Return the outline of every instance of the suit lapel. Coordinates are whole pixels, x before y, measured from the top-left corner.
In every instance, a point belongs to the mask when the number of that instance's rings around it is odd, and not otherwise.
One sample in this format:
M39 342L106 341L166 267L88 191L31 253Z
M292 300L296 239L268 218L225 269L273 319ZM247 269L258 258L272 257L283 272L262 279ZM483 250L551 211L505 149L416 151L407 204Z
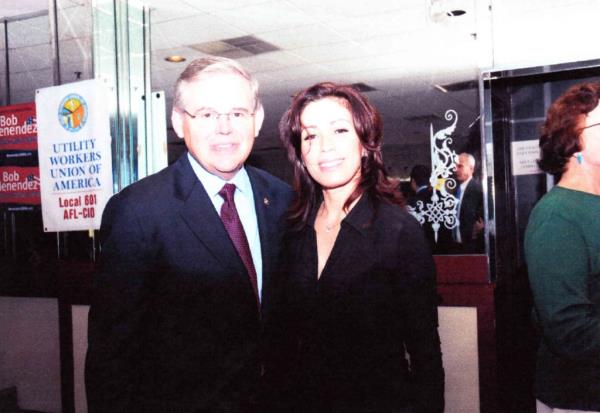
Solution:
M206 191L191 167L186 154L180 158L177 172L175 176L176 184L176 196L183 202L179 212L183 219L198 239L224 267L246 275L246 270L229 237Z
M265 291L265 287L269 282L269 278L272 271L273 259L271 256L271 243L277 229L277 215L272 204L273 200L269 188L268 183L250 167L246 167L252 187L259 231L260 242L261 244L263 291Z

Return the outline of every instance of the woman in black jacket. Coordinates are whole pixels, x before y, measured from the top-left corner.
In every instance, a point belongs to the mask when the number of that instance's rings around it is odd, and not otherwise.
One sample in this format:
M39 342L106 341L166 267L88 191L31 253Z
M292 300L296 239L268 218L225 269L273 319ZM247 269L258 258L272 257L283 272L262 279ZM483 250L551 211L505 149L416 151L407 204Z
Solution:
M366 98L350 86L322 82L298 93L280 123L281 137L294 168L296 197L289 216L290 228L284 248L288 264L276 313L283 331L279 341L288 343L280 362L286 365L278 385L286 390L297 412L389 412L442 413L444 404L444 377L437 326L436 277L432 256L419 224L405 210L397 186L388 180L381 156L382 126L379 114Z

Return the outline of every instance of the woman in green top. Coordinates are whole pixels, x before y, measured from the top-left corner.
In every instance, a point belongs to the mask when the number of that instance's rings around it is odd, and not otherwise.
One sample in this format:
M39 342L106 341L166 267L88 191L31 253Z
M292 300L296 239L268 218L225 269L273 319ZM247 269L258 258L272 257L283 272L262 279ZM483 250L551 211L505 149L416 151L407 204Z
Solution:
M525 235L525 253L534 300L535 312L542 336L538 352L535 385L538 412L600 412L600 106L600 83L585 83L572 87L551 105L542 129L540 168L558 178L558 184L541 199L532 212Z

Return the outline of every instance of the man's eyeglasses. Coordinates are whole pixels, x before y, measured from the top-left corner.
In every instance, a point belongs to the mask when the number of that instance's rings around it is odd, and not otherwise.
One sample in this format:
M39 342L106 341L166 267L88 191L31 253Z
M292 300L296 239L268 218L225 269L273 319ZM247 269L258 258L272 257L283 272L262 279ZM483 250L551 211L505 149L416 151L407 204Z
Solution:
M184 109L181 110L192 119L204 126L215 126L221 116L225 116L232 124L243 125L256 114L244 109L236 109L230 112L224 113L220 113L211 109L203 109L199 110L193 114Z

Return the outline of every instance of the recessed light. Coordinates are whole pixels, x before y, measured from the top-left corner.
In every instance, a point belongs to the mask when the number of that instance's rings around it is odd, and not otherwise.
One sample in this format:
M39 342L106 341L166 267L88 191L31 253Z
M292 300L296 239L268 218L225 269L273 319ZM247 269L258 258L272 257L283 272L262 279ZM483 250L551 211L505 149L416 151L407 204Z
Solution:
M186 58L180 55L172 55L165 58L166 61L174 63L178 63L182 62L186 60Z
M373 87L362 82L357 82L359 83L354 83L350 85L360 92L369 92L377 90Z
M431 85L436 89L443 93L448 93L448 90L444 87L442 85L436 84Z
M466 12L465 10L457 9L455 10L451 10L446 12L447 16L452 17L457 17L466 14Z

